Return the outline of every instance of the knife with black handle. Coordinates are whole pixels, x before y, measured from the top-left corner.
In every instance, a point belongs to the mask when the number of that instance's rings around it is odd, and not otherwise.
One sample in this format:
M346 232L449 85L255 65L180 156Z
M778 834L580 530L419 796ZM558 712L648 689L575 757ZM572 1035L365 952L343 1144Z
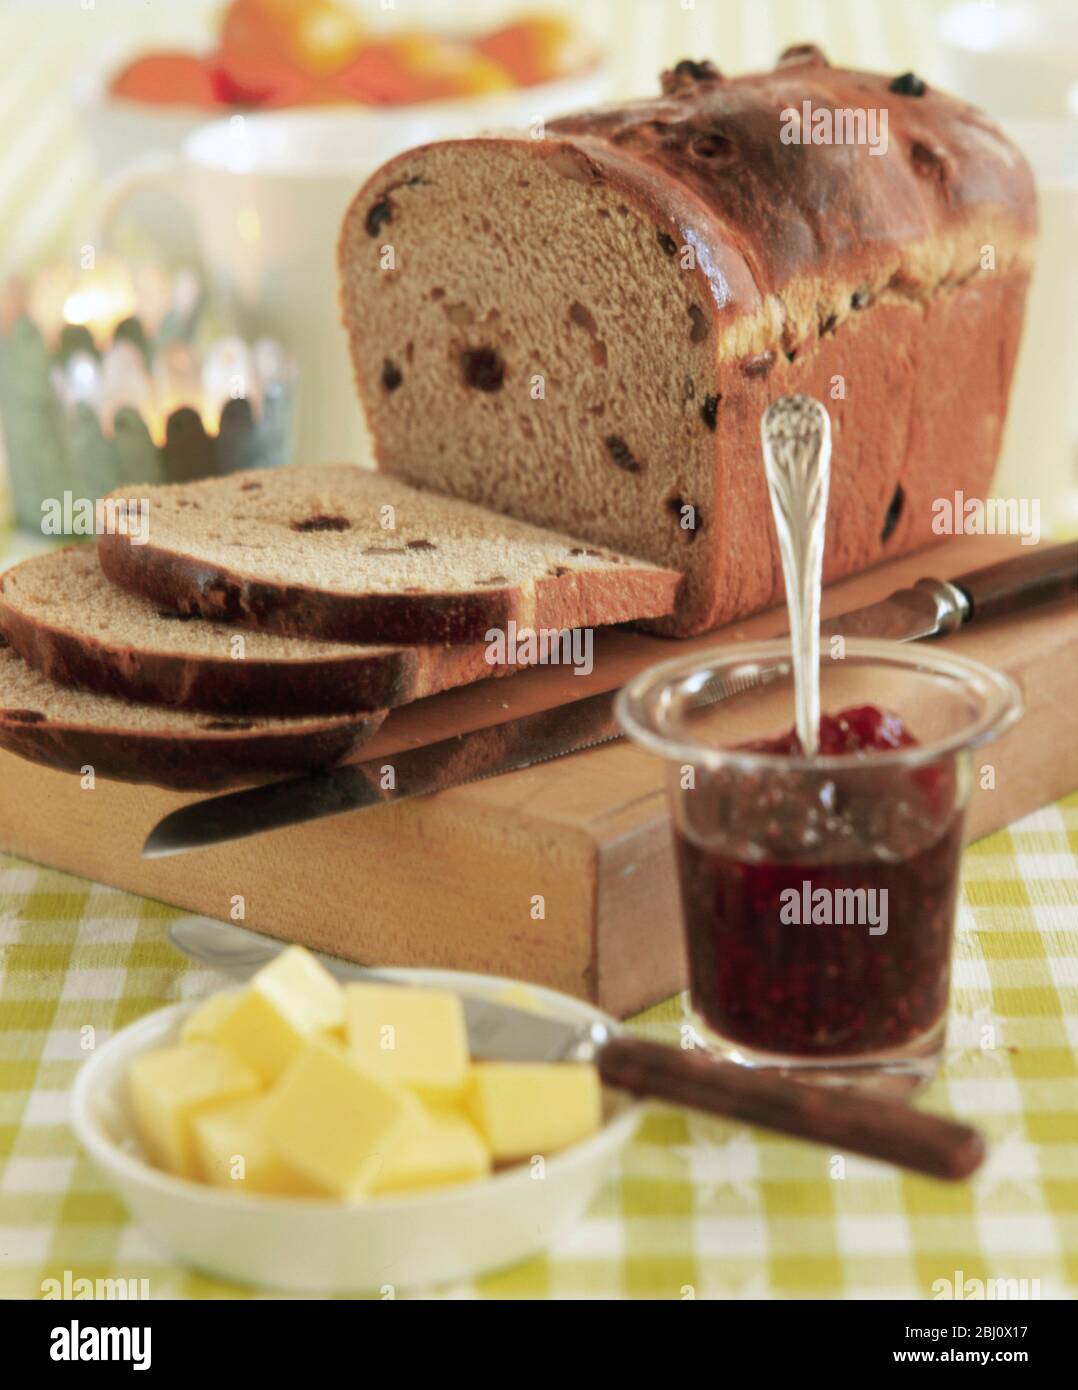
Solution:
M400 753L203 799L181 808L162 819L147 838L142 854L154 858L205 848L291 825L422 795L517 770L618 739L622 734L614 713L615 689ZM968 623L1005 615L1078 593L1078 542L1043 549L946 581L926 579L879 602L822 622L823 636L868 637L905 641L952 633ZM709 693L716 702L732 692L732 687L719 687ZM767 681L767 668L746 682L750 685Z

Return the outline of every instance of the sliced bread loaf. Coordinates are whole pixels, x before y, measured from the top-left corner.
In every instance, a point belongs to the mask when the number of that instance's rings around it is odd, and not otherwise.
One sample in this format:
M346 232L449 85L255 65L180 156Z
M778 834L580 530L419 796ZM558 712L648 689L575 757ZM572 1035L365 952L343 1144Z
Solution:
M296 719L223 719L85 692L54 683L21 660L11 648L0 642L0 746L26 759L79 775L91 767L96 777L150 783L172 788L206 790L336 765L358 749L382 723L384 710L361 715Z
M1037 204L1031 172L1018 150L979 112L913 77L833 69L815 47L799 46L772 71L727 79L708 62L683 61L663 75L661 96L547 121L543 138L482 138L435 143L399 154L369 177L345 218L340 241L341 302L358 384L381 468L407 481L684 571L676 616L659 627L674 636L701 632L782 599L782 574L760 453L760 417L773 399L797 392L826 401L835 437L824 578L833 579L936 541L934 500L956 492L985 497L997 457L1033 251ZM788 120L808 108L836 122L835 140L817 144ZM844 135L837 118L866 119L883 139Z
M515 619L519 627L576 628L663 615L673 610L679 574L499 515L468 503L415 490L400 481L349 465L242 473L188 484L140 488L138 502L149 511L146 543L118 531L98 537L99 560L109 579L166 607L281 634L353 642L476 642ZM112 497L130 497L126 488Z
M52 680L128 699L215 712L293 716L381 709L514 669L488 663L485 643L444 646L357 645L277 636L172 611L111 584L102 571L93 547L79 545L33 557L0 574L0 632L23 659Z

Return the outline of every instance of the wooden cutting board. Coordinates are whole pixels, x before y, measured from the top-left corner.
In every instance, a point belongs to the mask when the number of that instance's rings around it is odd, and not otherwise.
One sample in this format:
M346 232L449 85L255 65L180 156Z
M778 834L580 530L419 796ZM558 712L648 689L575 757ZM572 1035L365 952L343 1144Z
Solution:
M294 827L189 856L146 862L139 854L145 835L160 817L191 798L178 793L99 780L94 791L82 790L77 779L0 753L0 849L222 920L242 901L243 925L367 963L452 967L520 977L584 996L622 1017L684 986L678 903L661 763L623 741L428 798ZM968 838L981 836L1078 786L1078 744L1073 735L1073 706L1078 670L1078 605L1070 602L977 627L947 640L947 646L1010 672L1025 691L1026 716L992 751L996 790L974 792L968 814ZM550 666L435 697L394 713L367 750L369 756L388 754L619 685L649 664L721 642L764 638L784 631L784 612L772 611L708 636L677 643L622 630L597 634L594 672L587 678ZM835 585L825 595L825 616L871 602L927 574L946 579L1018 552L1016 539L965 536Z

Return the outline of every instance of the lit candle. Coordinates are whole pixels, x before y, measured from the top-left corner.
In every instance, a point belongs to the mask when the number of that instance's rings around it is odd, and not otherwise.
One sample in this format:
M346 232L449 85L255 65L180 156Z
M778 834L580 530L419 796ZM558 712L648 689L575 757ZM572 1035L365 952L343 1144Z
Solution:
M0 283L0 330L8 332L21 314L33 321L51 351L58 347L65 327L82 327L90 334L96 350L102 354L111 345L118 327L127 319L136 319L146 339L152 341L169 319L169 338L189 338L193 332L201 306L202 293L199 278L187 268L169 272L149 261L130 265L112 256L99 256L91 266L80 269L68 261L47 264L28 279L12 278Z
M197 355L190 345L182 343L164 345L155 359L153 370L153 390L144 410L147 425L156 443L163 444L167 433L167 421L170 415L182 408L189 408L197 412L210 433L210 411L202 395Z
M201 284L193 272L168 272L154 264L128 266L110 257L99 257L94 266L80 270L73 260L47 265L32 276L0 279L0 397L4 402L4 431L18 523L35 531L41 524L41 501L75 487L93 498L131 479L182 481L248 467L281 466L290 458L296 367L280 345L263 339L250 345L234 337L201 344L194 337L202 300ZM243 398L248 407L231 411L231 402ZM135 329L115 336L126 319ZM224 411L229 410L228 428L222 433Z
M120 323L134 315L137 307L135 288L130 274L122 263L112 258L100 258L93 268L80 272L70 293L66 296L63 306L64 323L86 327L99 347L110 341Z

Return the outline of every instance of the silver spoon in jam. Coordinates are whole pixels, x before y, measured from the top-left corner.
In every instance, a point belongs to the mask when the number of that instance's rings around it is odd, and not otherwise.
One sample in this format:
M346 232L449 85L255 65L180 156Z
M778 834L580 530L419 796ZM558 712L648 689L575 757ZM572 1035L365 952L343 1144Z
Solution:
M829 415L821 402L804 395L788 395L772 403L762 418L761 431L766 474L781 556L789 617L795 691L796 729L803 752L810 757L817 752L820 720L819 629L825 526L830 474L831 435Z

